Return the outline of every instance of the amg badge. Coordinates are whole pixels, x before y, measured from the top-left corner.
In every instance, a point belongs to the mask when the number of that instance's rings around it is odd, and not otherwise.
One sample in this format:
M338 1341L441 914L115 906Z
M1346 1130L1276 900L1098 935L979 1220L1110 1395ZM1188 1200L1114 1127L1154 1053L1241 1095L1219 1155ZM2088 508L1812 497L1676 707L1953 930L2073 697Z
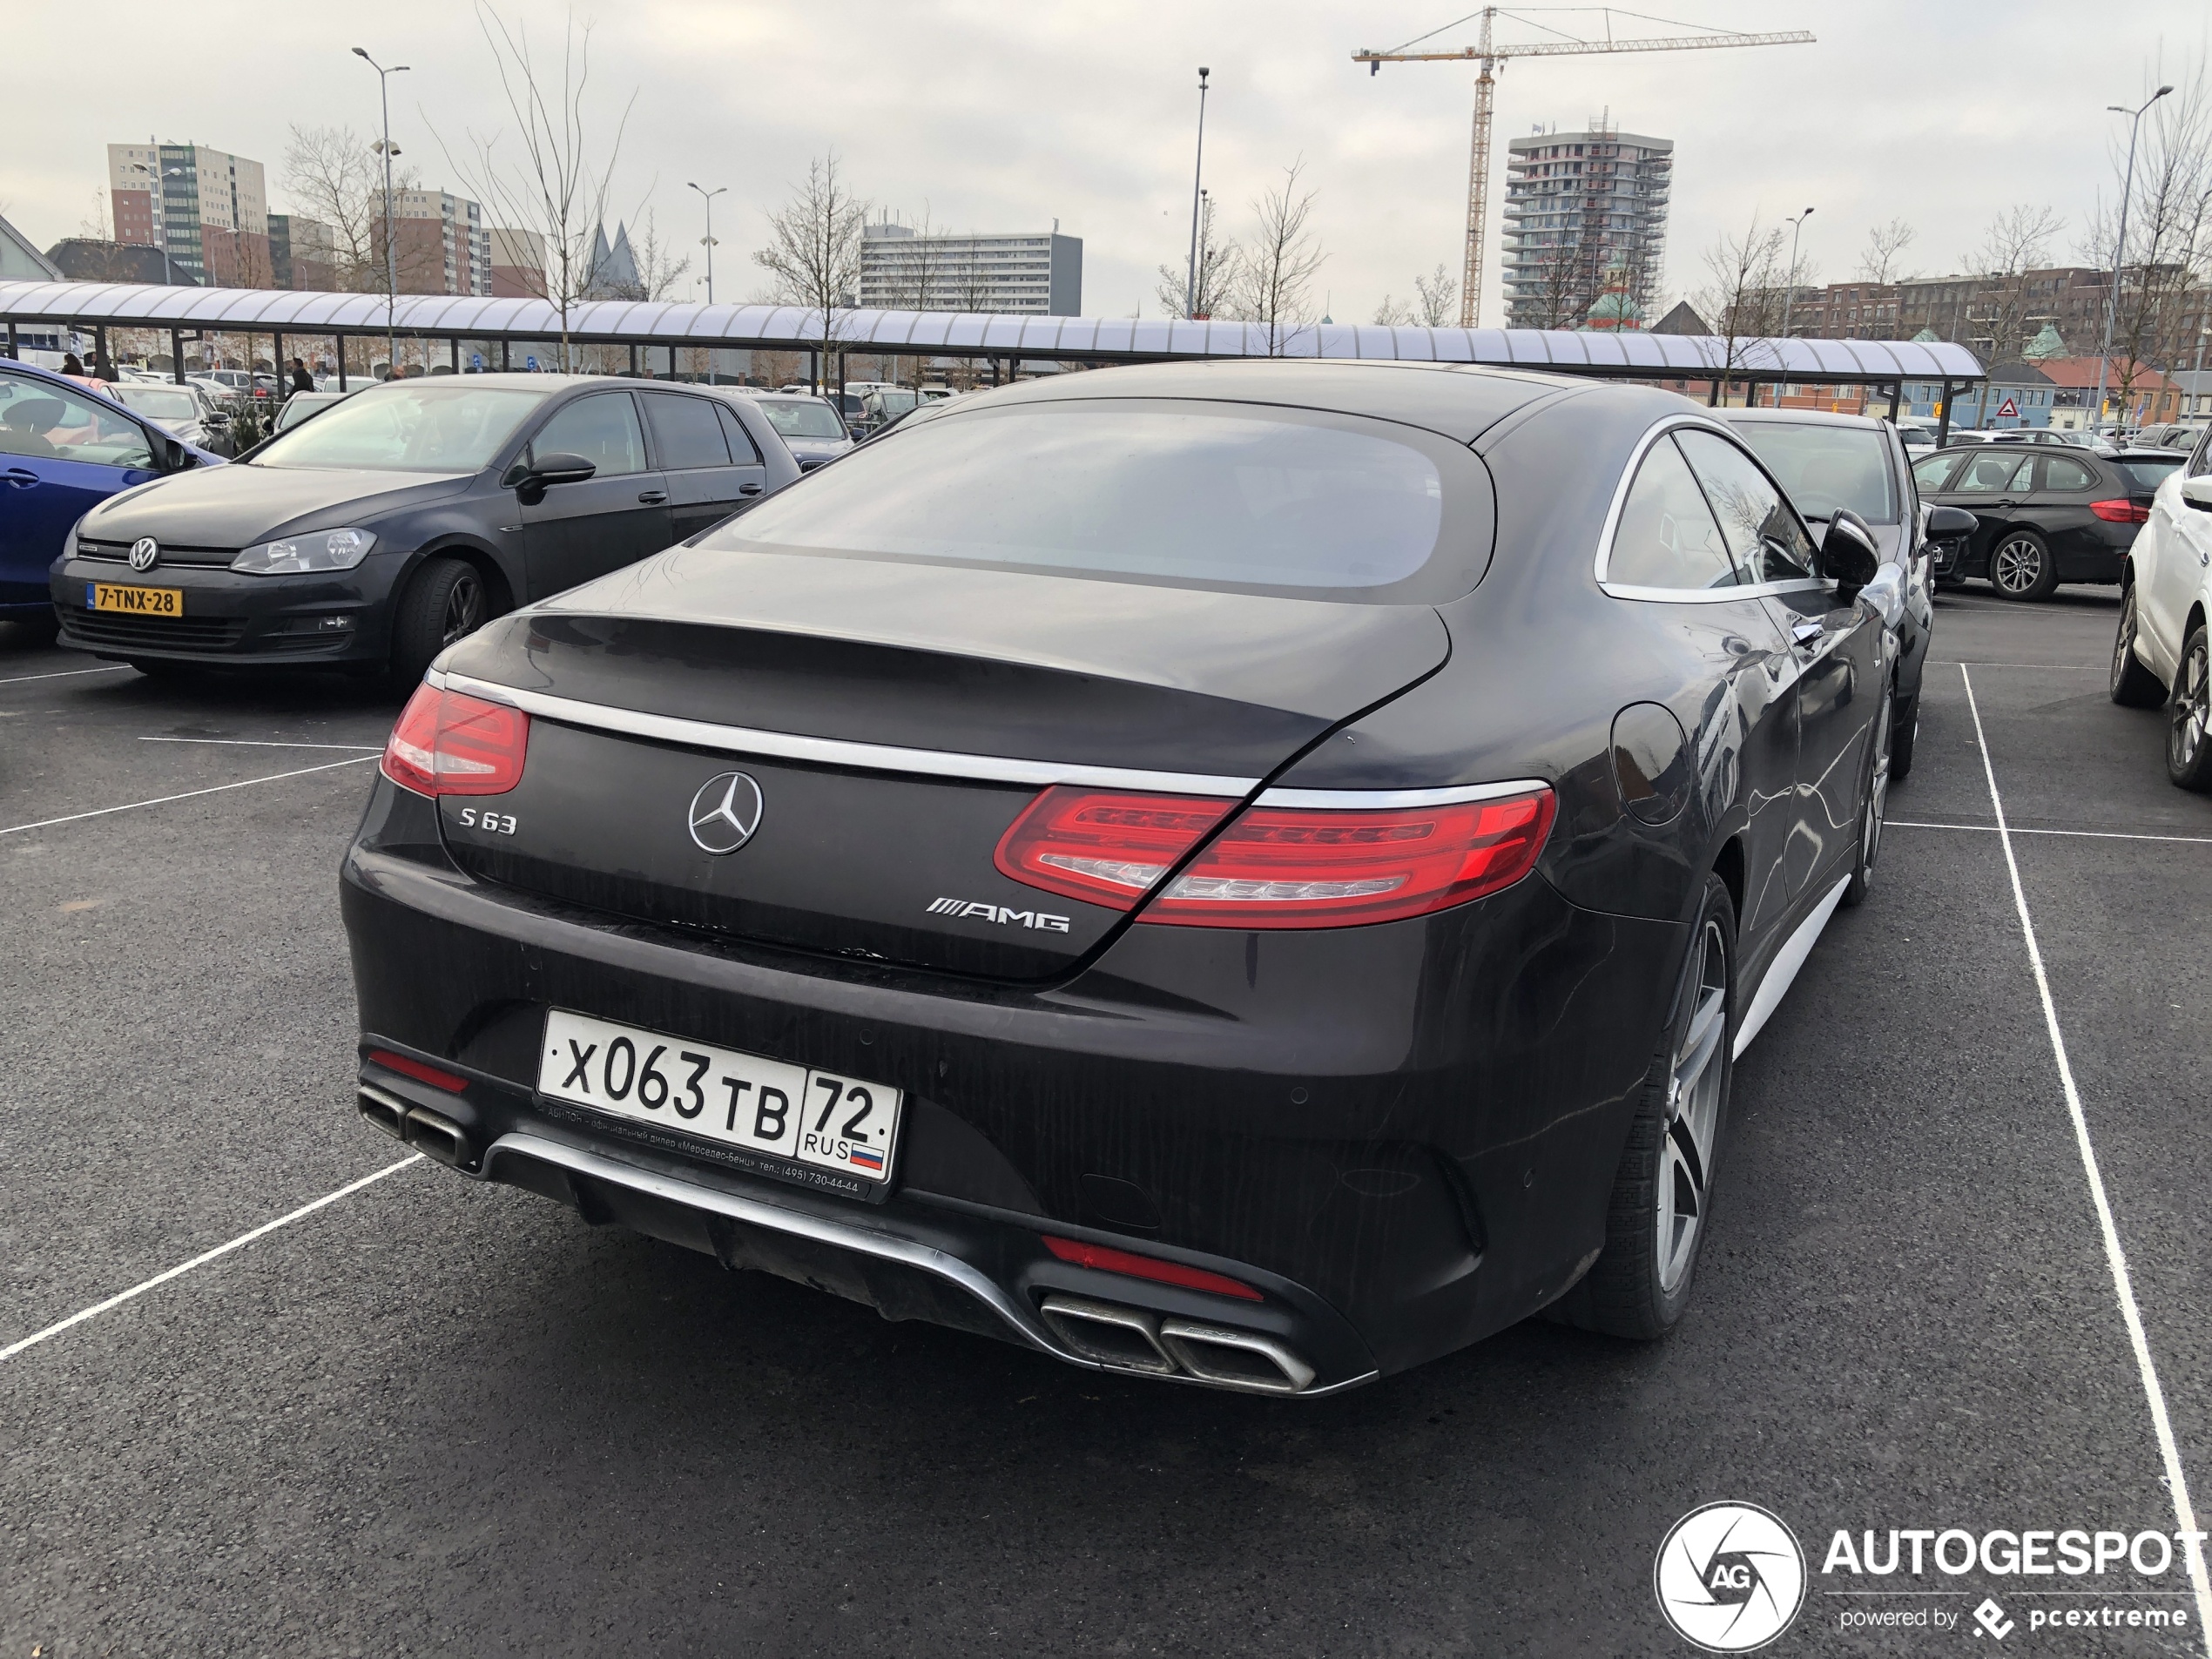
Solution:
M970 902L951 898L939 898L927 906L927 914L953 917L984 920L1001 925L1018 924L1034 929L1067 934L1070 930L1070 918L1038 912L1023 911L982 902Z

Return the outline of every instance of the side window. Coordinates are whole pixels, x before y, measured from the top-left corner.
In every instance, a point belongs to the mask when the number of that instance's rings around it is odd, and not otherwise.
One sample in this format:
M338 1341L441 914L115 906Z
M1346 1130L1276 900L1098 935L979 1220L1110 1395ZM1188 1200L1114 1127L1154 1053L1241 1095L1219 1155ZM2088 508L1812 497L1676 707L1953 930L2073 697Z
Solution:
M716 411L734 464L743 465L763 464L758 447L745 430L740 417L731 408L718 405Z
M1713 433L1685 430L1677 438L1709 499L1730 549L1751 581L1768 583L1810 577L1815 565L1814 548L1800 521L1767 476L1743 452Z
M2048 490L2065 491L2087 490L2094 487L2097 478L2090 469L2078 461L2060 455L2046 458L2042 488Z
M639 473L644 470L643 436L631 398L626 392L584 396L558 411L532 441L532 455L574 454L591 462L601 477Z
M2192 456L2185 466L2185 475L2195 477L2212 473L2212 429L2208 429L2199 439Z
M1916 462L1912 469L1916 484L1919 489L1930 493L1939 493L1946 488L1946 482L1961 463L1961 457L1955 455L1938 455Z
M649 392L644 397L659 466L667 471L730 466L731 457L712 405L704 397Z
M153 463L152 449L144 429L117 408L90 395L63 390L44 382L9 376L0 377L0 452L21 456L65 460L118 468L150 468Z
M2028 490L2034 462L2033 455L2023 455L2016 450L1993 448L1986 452L1972 455L1952 488L1961 493L1992 496Z
M1739 577L1695 479L1671 441L1662 439L1648 451L1625 502L1607 565L1607 579L1614 583L1649 588L1702 590L1737 585Z

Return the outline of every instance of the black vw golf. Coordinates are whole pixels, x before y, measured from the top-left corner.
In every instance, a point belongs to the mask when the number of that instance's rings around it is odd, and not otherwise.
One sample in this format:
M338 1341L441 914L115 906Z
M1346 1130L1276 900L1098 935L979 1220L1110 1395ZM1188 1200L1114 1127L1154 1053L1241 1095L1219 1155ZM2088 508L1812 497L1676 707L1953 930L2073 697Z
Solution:
M1097 1366L1263 1393L1318 1395L1444 1353L1545 1308L1608 1333L1657 1337L1684 1306L1724 1151L1732 1062L1771 1013L1838 903L1864 895L1880 840L1896 645L1862 587L1878 569L1870 532L1839 511L1817 545L1753 455L1695 404L1664 392L1439 367L1271 362L1130 368L1022 385L930 411L681 548L495 623L443 653L400 718L341 881L361 1012L360 1109L374 1123L459 1170L746 1266Z
M700 389L539 374L493 374L396 381L360 392L258 447L235 465L180 472L109 498L87 513L49 578L65 644L158 673L185 668L342 667L415 685L436 651L496 614L641 559L700 530L799 475L797 463L764 415Z

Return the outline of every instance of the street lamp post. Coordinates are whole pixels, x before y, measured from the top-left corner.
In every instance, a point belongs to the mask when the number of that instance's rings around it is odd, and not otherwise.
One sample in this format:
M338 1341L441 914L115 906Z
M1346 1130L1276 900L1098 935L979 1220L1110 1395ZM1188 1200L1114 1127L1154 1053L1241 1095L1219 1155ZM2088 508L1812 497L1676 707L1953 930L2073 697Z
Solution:
M727 187L719 187L709 192L693 181L687 186L701 193L705 207L705 234L701 242L706 250L706 284L708 306L713 305L713 279L712 269L713 252L716 243L711 233L711 201L714 197L725 192Z
M2199 341L2192 379L2189 412L2193 415L2200 412L2203 397L2202 384L2203 362L2207 337L2212 334L2212 324L2200 323Z
M1200 93L1190 258L1187 271L1185 318L1195 315L1196 289L1196 262L1198 246L1201 189L1202 185L1204 128L1210 68L1200 66Z
M1794 288L1797 267L1798 241L1803 221L1816 210L1809 206L1798 215L1785 221L1792 226L1791 250L1781 330L1782 337L1788 337L1794 298Z
M2118 226L2113 274L2101 348L2092 430L2101 434L2103 428L2104 402L2109 360L2125 256L2125 239L2136 140L2141 115L2154 104L2174 90L2170 84L2160 86L2142 105L2131 110L2125 106L2107 106L2107 112L2128 113L2131 118L2130 136Z
M393 180L392 162L396 151L391 143L388 109L388 74L408 71L408 65L396 65L388 69L377 64L366 49L356 46L351 50L379 73L383 137L380 146L383 158L384 178L383 206L387 252L388 290L388 377L396 374L395 302L396 299L396 254L394 226Z

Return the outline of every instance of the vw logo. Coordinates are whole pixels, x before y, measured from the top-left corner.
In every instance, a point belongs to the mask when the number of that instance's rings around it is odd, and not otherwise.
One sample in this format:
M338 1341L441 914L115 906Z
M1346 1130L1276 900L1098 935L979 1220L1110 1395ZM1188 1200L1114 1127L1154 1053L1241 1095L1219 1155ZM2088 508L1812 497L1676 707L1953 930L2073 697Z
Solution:
M135 540L129 550L128 561L133 570L143 572L152 570L158 562L159 550L157 540L150 536Z
M709 854L722 855L735 852L748 842L759 826L763 809L761 792L753 778L739 770L717 774L701 786L691 799L688 818L689 833L696 846Z

